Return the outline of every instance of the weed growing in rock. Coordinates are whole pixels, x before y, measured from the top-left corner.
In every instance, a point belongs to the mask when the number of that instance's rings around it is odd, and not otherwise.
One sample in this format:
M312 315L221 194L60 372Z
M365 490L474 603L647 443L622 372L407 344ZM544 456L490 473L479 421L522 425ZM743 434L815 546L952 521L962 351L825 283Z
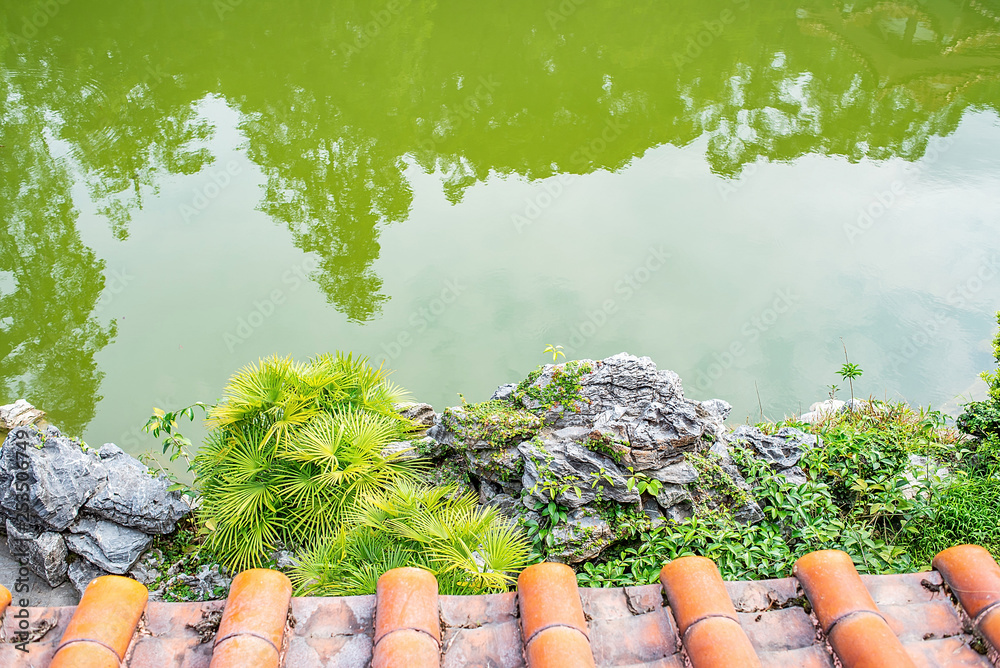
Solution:
M571 361L553 369L550 381L542 387L534 384L543 374L543 367L534 370L518 385L513 395L516 400L522 401L526 398L538 406L534 410L543 409L547 411L562 409L576 412L580 410L579 404L583 401L580 391L581 387L580 379L586 374L590 373L594 370L589 363L581 363L577 361Z

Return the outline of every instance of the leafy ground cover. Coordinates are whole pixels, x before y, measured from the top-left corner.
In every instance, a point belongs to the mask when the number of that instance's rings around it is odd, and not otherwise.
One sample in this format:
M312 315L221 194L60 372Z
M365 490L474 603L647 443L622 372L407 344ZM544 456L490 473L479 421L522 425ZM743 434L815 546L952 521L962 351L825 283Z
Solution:
M861 573L896 573L928 568L933 557L940 550L959 543L978 543L1000 557L1000 438L973 439L947 427L941 414L873 400L856 410L833 415L819 424L767 423L757 426L772 432L787 424L820 435L823 445L810 451L802 462L810 480L798 486L771 472L765 463L737 447L731 451L766 518L757 524L742 527L724 512L637 531L630 544L599 562L584 564L577 577L585 586L619 586L654 582L663 563L680 556L697 554L715 560L726 579L754 579L787 577L796 559L811 550L835 548L849 553ZM925 465L914 468L910 455L920 456Z

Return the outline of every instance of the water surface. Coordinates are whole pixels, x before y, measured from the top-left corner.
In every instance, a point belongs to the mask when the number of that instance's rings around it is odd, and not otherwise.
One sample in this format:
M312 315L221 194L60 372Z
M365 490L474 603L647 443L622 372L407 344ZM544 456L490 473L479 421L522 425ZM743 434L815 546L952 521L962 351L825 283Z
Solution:
M626 349L681 373L689 397L724 397L736 406L734 417L782 416L824 396L843 358L841 338L864 371L858 392L939 405L974 390L976 373L992 364L989 344L1000 299L1000 10L995 1L860 2L713 0L698 3L605 1L317 3L237 0L121 3L74 0L3 7L0 16L0 402L25 396L71 432L140 452L153 443L137 431L152 408L216 400L231 372L262 355L352 350L396 368L396 380L436 407L485 398L497 384L520 378L542 361L545 344L563 344L571 357L600 358Z

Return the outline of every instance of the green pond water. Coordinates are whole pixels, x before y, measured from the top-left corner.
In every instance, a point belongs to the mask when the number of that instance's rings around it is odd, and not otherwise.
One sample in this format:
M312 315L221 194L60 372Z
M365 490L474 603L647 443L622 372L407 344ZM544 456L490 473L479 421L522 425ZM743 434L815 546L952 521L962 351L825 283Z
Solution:
M216 400L232 372L261 356L351 350L396 369L395 380L437 408L486 398L498 384L518 379L546 359L545 344L562 344L570 358L601 358L624 350L679 372L692 399L723 398L735 404L734 419L783 416L825 396L843 361L842 338L864 371L857 393L954 407L957 396L976 392L976 373L991 366L989 342L1000 301L1000 6L995 0L867 2L729 0L673 1L336 2L226 0L113 2L53 0L3 3L0 27L0 403L26 397L69 432L141 452L154 444L138 430L153 408Z

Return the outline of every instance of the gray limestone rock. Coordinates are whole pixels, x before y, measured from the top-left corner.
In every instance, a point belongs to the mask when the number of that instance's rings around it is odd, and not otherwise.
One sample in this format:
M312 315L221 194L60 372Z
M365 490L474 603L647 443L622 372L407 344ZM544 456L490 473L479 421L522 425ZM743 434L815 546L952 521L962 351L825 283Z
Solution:
M68 550L61 534L49 531L20 530L8 519L6 523L7 543L12 556L23 560L32 571L52 587L56 587L65 582L67 574L67 562Z
M757 428L749 425L740 425L733 432L729 440L733 443L741 443L753 449L758 456L777 469L785 469L797 465L806 451L817 446L819 438L791 427L783 427L773 436L765 434Z
M509 400L518 385L514 383L510 383L499 386L490 397L490 400Z
M174 530L178 521L190 512L190 508L179 491L167 491L172 483L166 477L152 475L146 466L113 444L105 444L97 453L107 469L107 481L83 506L91 514L118 524L154 534L167 534Z
M30 524L61 532L75 520L80 509L108 479L108 470L93 453L85 452L81 444L63 436L55 427L49 427L43 432L34 427L22 427L11 430L0 449L0 512L20 524Z
M465 452L465 460L467 468L480 479L488 481L498 486L504 492L512 494L520 491L523 466L520 451L515 447L495 450L470 450Z
M656 496L656 500L659 506L664 509L668 509L683 502L692 500L690 493L684 485L670 484L664 484Z
M687 462L683 461L678 463L669 465L660 469L648 471L647 475L664 483L682 485L697 482L699 478L698 471Z
M582 562L596 557L615 540L615 531L597 512L587 508L579 508L569 513L566 521L552 528L552 536L555 547L548 555L549 560L573 564Z
M68 528L70 532L66 537L66 542L70 550L86 559L95 565L111 573L122 575L132 568L142 554L152 542L152 537L136 529L121 526L109 521L87 517L83 517Z
M464 406L451 407L444 411L440 421L428 434L446 448L458 450L481 449L487 450L507 446L515 446L523 440L532 437L542 426L541 418L525 410L517 410L508 405L484 416L475 414Z
M712 399L701 402L701 406L711 415L716 418L719 422L724 422L728 417L732 410L732 406L727 402L720 399Z
M419 459L421 455L418 451L418 447L416 441L399 441L386 444L381 451L381 455L385 458L396 457L402 460L412 460ZM425 441L432 442L428 437Z
M109 574L108 572L91 563L85 559L77 559L68 565L68 578L79 593L82 596L89 584L96 578Z
M595 501L600 491L604 499L609 499L622 503L634 503L639 501L638 493L627 489L627 477L613 460L591 451L571 441L545 440L540 444L536 441L527 441L521 444L518 449L524 461L523 488L528 491L530 496L540 501L550 499L541 488L548 484L562 488L571 485L579 489L579 496L576 489L559 489L556 498L558 503L570 508L576 508Z
M404 417L412 420L423 427L430 428L437 422L437 416L432 406L425 403L400 403L393 407Z

